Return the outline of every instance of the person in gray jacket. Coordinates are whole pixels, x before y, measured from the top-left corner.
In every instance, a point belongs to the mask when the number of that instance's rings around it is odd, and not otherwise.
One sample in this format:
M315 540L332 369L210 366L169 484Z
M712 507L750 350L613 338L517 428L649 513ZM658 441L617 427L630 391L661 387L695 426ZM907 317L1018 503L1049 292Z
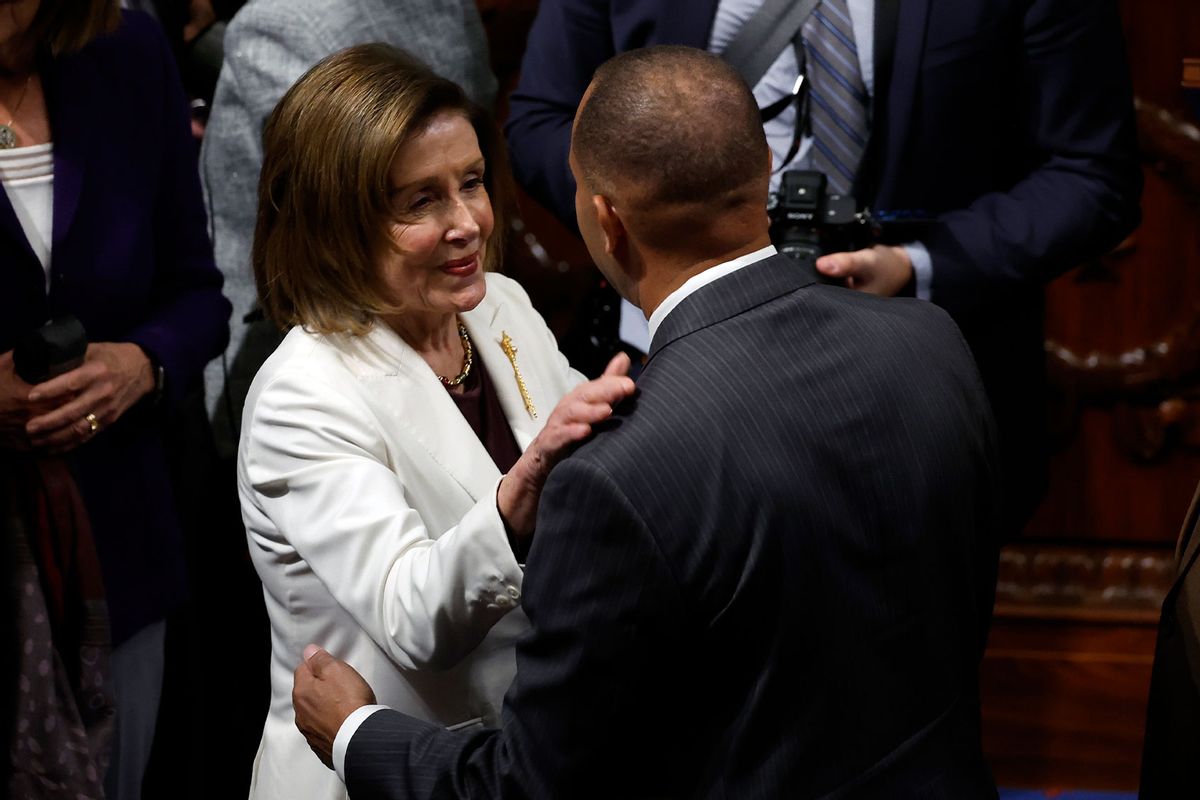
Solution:
M256 315L256 292L250 266L250 250L255 228L258 178L262 161L262 129L269 114L290 86L321 58L356 44L379 41L404 49L441 75L461 85L470 99L490 110L498 86L489 66L488 49L482 22L473 0L272 0L251 0L231 21L226 35L224 60L201 152L202 177L209 210L217 265L225 277L225 292L234 305L230 342L224 357L210 365L205 375L209 410L213 415L216 438L225 455L233 455L244 397L255 372L279 341L279 333Z

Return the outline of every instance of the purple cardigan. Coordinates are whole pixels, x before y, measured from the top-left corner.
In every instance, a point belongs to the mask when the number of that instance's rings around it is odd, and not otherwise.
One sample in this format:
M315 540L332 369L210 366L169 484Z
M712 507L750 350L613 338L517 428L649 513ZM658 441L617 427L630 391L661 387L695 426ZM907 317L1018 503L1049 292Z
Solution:
M71 56L44 60L40 66L54 143L54 209L50 292L45 293L44 274L3 191L0 198L0 353L10 350L17 335L60 313L72 313L81 320L91 340L136 342L165 369L167 410L198 385L204 364L221 353L227 340L230 305L221 292L222 277L213 262L189 125L187 104L170 50L157 24L143 14L126 12L119 30ZM163 616L184 590L183 554L160 429L162 414L142 403L69 457L91 518L108 593L114 640L118 642Z

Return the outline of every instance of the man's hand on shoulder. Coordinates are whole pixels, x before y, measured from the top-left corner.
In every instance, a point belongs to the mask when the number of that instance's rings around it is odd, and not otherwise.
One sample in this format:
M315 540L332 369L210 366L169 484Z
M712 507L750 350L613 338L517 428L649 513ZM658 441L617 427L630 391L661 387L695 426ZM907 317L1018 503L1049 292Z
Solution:
M850 252L835 253L823 256L816 261L816 269L826 276L845 279L848 288L883 296L895 296L913 279L913 267L908 254L903 247L895 246L877 245L872 248Z
M314 752L327 767L333 768L332 757L334 741L343 723L354 711L363 706L376 704L375 696L369 685L354 668L314 644L305 647L303 662L295 670L292 696L296 725Z

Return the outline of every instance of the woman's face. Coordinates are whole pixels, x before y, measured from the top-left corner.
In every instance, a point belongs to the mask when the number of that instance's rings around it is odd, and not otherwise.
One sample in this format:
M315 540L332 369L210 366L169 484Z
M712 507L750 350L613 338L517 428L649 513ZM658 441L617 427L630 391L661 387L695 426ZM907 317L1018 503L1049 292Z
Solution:
M486 289L483 270L486 242L493 229L493 211L483 180L485 164L474 129L463 113L443 112L436 115L400 149L389 170L390 197L393 214L388 233L394 248L383 251L377 262L386 297L406 314L454 314L472 309L483 299Z

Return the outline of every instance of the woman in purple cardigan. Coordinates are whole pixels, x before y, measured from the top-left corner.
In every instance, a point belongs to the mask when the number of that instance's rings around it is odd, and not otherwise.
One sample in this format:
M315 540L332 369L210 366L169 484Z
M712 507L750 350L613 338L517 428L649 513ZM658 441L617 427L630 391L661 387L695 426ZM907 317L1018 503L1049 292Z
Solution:
M166 40L148 16L119 12L117 0L0 0L0 319L0 465L11 475L29 474L59 455L78 490L48 497L40 518L28 483L6 494L24 515L33 555L46 558L45 533L57 524L58 544L80 540L62 536L62 521L54 518L75 500L82 526L91 528L111 626L116 723L107 797L137 797L151 739L161 680L164 615L183 593L183 559L179 524L171 496L161 424L170 408L197 386L204 365L225 348L229 309L211 253L185 99ZM15 375L12 350L19 336L64 313L78 317L90 340L82 366L32 386ZM73 618L56 607L82 590L72 570L48 570L38 561L51 622ZM45 743L29 745L19 725L13 747L37 753ZM48 764L33 782L60 779ZM103 755L95 754L91 772L104 775ZM23 769L35 774L41 762L31 757ZM23 645L26 651L41 645L36 634ZM53 629L54 646L61 649L63 631ZM16 711L22 714L28 698L21 694ZM61 562L80 571L69 556Z

